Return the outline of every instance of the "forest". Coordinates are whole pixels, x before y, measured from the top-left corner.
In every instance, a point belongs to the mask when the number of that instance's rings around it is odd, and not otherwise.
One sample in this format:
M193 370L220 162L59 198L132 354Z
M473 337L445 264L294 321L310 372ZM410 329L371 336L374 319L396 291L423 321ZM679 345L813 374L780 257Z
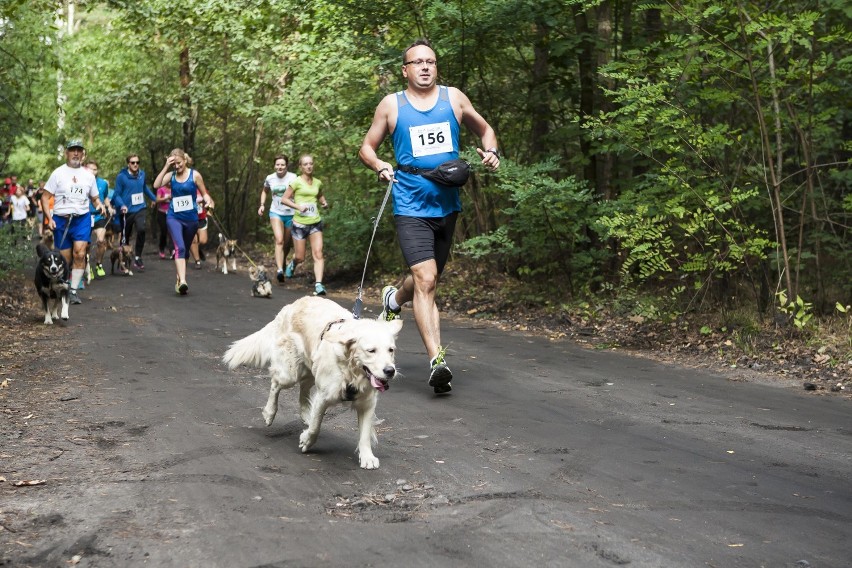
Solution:
M385 187L358 160L358 150L382 96L406 88L401 71L403 49L416 38L428 38L436 48L440 83L460 88L496 131L503 160L497 173L478 167L463 190L464 212L457 227L452 262L468 262L482 272L519 281L528 292L519 301L572 305L606 301L632 315L663 320L686 312L744 308L759 314L786 313L803 325L812 314L847 318L852 296L852 128L850 2L841 0L636 1L632 0L305 0L65 0L4 0L0 8L0 172L43 180L60 162L63 141L80 137L110 182L134 151L153 180L171 149L179 146L191 155L216 200L218 217L240 242L272 244L268 223L257 216L257 197L276 154L312 154L332 206L327 215L326 267L359 275ZM370 263L371 274L399 272L402 264L391 219L380 222ZM476 166L476 138L463 133L464 155ZM394 152L387 141L378 154L390 161Z

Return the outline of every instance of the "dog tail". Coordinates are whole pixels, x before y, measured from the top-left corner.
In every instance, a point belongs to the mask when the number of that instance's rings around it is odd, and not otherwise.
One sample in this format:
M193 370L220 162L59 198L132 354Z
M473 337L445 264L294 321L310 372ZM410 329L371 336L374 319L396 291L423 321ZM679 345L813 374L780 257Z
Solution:
M263 367L270 363L275 348L276 326L278 325L277 318L255 333L233 343L223 357L223 361L232 370L241 365L247 365L255 367Z

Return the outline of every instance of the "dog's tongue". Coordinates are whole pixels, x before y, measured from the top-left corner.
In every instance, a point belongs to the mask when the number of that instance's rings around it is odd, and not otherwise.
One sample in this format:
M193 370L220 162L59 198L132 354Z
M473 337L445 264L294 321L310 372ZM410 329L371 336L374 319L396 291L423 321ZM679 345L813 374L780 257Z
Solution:
M387 389L387 385L383 383L377 377L370 375L370 381L373 387L377 389L379 392L383 392Z

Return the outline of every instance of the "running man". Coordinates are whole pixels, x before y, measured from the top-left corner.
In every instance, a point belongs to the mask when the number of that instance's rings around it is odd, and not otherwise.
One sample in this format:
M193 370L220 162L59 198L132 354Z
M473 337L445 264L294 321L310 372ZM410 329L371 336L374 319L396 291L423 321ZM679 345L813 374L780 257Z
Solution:
M100 199L95 176L87 169L83 167L84 147L81 140L71 140L66 145L66 163L54 170L48 180L41 198L42 209L45 213L47 227L54 232L55 246L71 266L71 280L70 301L73 305L83 303L77 294L85 272L87 251L91 235L91 215L88 204L89 200L101 214L105 214L105 207ZM55 198L52 212L50 205L50 197Z
M109 189L107 180L98 176L99 166L95 160L88 160L85 165L95 177L100 200L104 204L108 214L104 214L94 211L94 206L90 207L90 211L93 215L92 222L92 231L95 236L95 277L99 279L104 278L106 275L102 262L107 248L106 241L106 228L109 221L114 212L111 207L109 197Z
M156 202L156 196L145 184L146 176L144 171L140 169L140 157L136 154L131 154L126 157L127 165L116 177L112 202L116 210L124 215L125 231L125 237L128 242L135 229L136 232L133 266L140 271L144 271L144 262L141 260L146 237L146 208L145 197L147 196L151 202Z
M393 181L393 199L398 241L410 270L401 287L386 286L382 291L383 310L379 318L391 321L397 317L403 304L412 300L415 320L430 361L429 384L437 395L451 391L452 374L445 360L445 349L441 346L439 313L435 300L437 285L448 258L457 217L461 209L459 189L437 184L417 174L394 170L393 165L378 158L377 150L387 136L391 135L398 168L432 169L449 160L458 158L460 123L481 139L482 148L476 148L483 165L493 171L500 165L495 131L474 108L467 96L458 89L437 84L437 55L427 40L419 39L403 51L402 75L407 79L407 89L388 95L379 103L359 153L362 162L377 173L380 181Z

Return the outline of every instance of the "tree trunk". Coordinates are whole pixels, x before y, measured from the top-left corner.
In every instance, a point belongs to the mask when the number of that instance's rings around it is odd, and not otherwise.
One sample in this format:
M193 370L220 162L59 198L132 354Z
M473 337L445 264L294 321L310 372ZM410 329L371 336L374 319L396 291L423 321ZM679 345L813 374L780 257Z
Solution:
M745 55L751 81L756 111L756 115L762 140L762 147L764 162L764 169L769 179L770 204L772 209L776 235L780 249L779 269L784 273L779 275L779 280L783 278L786 285L788 301L795 301L797 292L794 288L792 279L790 261L786 240L786 232L783 214L783 203L781 195L782 152L781 148L780 115L780 107L776 87L772 87L773 110L776 132L774 153L769 131L764 116L763 105L752 56L750 52L746 50ZM757 33L767 42L768 66L771 82L775 82L775 65L773 51L773 42L758 29ZM741 32L745 34L745 20L750 18L740 2L738 6L741 19Z
M535 23L535 29L534 60L532 70L532 84L530 90L531 130L530 134L531 138L530 142L531 160L535 162L548 155L551 147L547 142L551 115L550 101L551 97L548 78L549 70L549 27L543 23Z
M232 224L231 222L233 211L229 179L230 179L230 150L229 121L230 112L226 107L222 120L221 132L222 140L221 150L222 174L222 187L224 207L224 217L219 217L220 222L224 224L229 234L232 234L231 228Z
M609 63L612 49L613 27L610 0L603 0L597 8L597 34L601 47L597 52L597 70ZM614 155L608 152L598 154L596 175L597 179L598 194L608 201L615 197L612 186L612 179L614 164ZM608 112L612 111L612 106L601 88L596 88L594 93L596 98L595 107L598 112ZM598 76L598 82L609 90L614 88L612 80Z
M189 87L191 83L191 77L190 54L188 46L184 46L179 55L179 70L181 90L183 98L187 118L183 122L183 150L190 155L194 154L195 132L195 112L189 92Z
M596 72L593 47L586 13L578 10L574 16L575 28L578 36L584 38L580 43L581 47L578 57L580 88L580 119L584 122L586 118L594 115L594 96ZM585 159L584 168L584 177L590 186L598 189L596 172L597 168L596 159L592 152L590 141L586 135L582 135L579 142L582 155Z

